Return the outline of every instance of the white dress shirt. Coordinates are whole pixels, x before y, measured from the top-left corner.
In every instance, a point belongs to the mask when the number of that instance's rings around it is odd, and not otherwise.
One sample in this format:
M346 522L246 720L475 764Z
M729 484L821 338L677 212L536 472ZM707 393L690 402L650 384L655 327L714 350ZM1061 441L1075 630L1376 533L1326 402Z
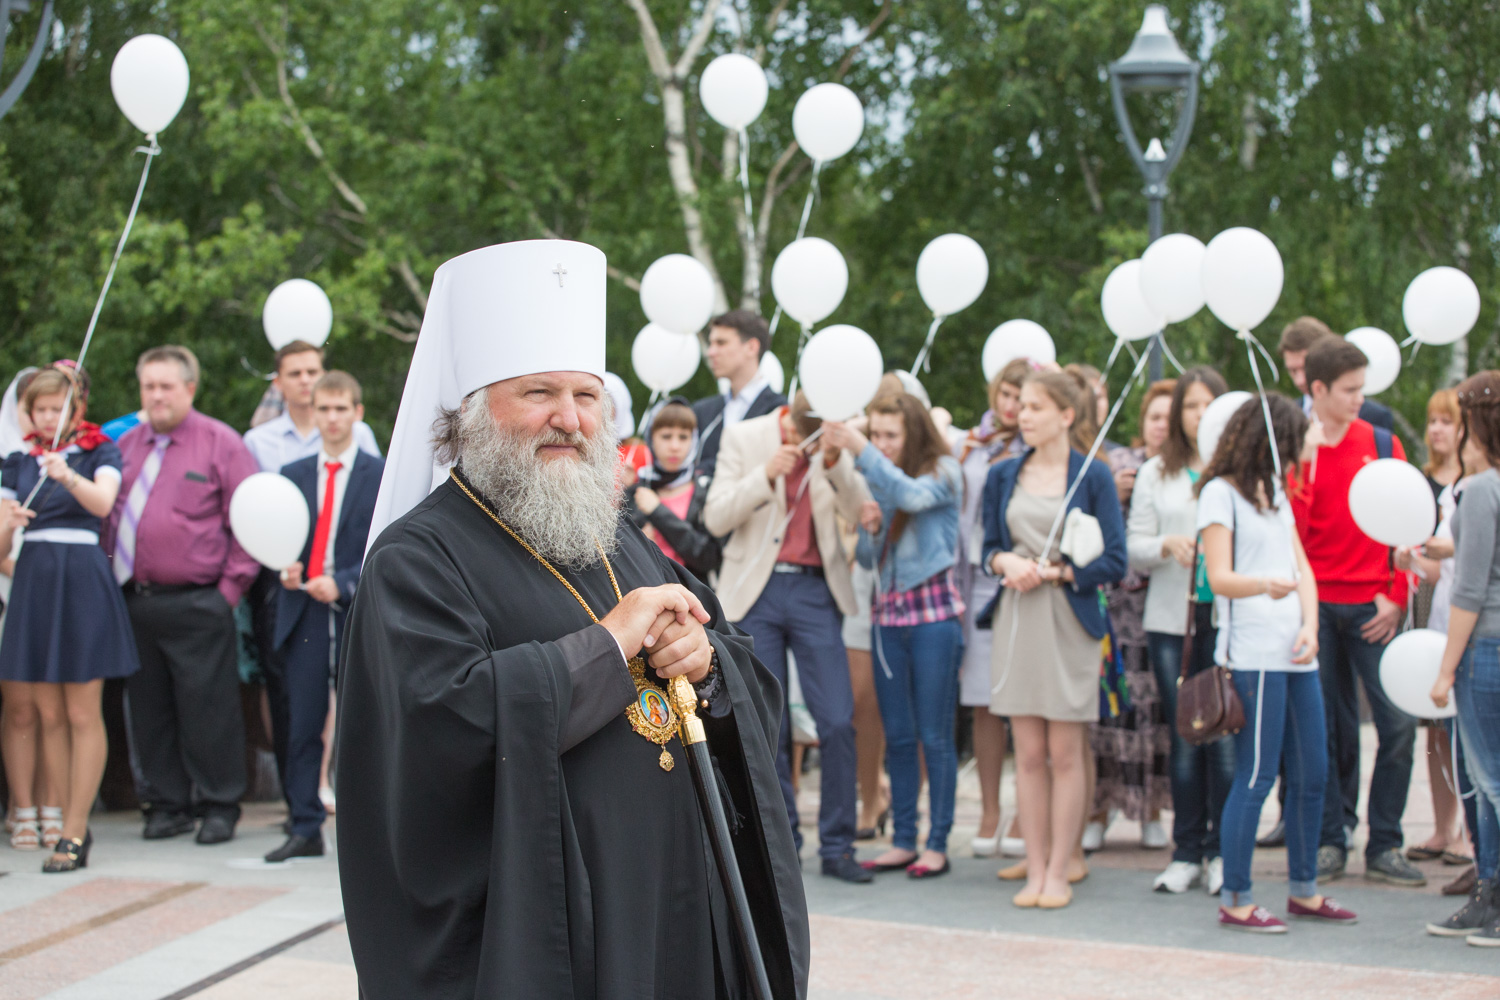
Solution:
M761 393L769 386L769 381L762 375L758 374L736 394L727 394L722 416L722 428L725 430L743 420L751 406Z
M358 443L352 442L344 452L336 456L330 456L320 449L317 471L317 503L313 523L315 532L318 515L323 507L329 477L326 467L327 462L338 462L342 466L333 477L334 493L334 502L326 544L323 567L324 574L331 576L335 570L334 554L340 516L350 474L354 462L360 449Z
M263 472L278 472L287 464L321 453L321 435L315 425L305 437L297 429L290 415L284 413L244 433L244 442ZM363 420L354 425L353 442L359 449L375 457L381 457L381 452L371 429Z

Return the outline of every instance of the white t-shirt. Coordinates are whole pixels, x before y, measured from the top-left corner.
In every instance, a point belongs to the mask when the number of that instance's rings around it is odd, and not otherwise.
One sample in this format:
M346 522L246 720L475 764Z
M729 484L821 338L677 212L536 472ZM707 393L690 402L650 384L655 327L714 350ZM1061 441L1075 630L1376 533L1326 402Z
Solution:
M1435 584L1427 628L1446 633L1450 615L1450 610L1455 571L1455 558L1450 558L1439 561L1439 577ZM1461 492L1463 482L1445 486L1438 499L1440 521L1434 536L1451 541L1453 537L1452 520L1457 504L1457 494L1455 487Z
M1295 524L1289 505L1279 488L1273 509L1260 512L1225 479L1214 479L1203 487L1197 507L1197 527L1200 532L1211 524L1223 525L1233 532L1234 572L1247 576L1297 579L1294 543ZM1298 595L1293 592L1276 601L1267 594L1232 600L1216 596L1216 609L1219 626L1215 662L1240 670L1307 672L1316 671L1318 663L1293 664L1295 637L1303 622Z

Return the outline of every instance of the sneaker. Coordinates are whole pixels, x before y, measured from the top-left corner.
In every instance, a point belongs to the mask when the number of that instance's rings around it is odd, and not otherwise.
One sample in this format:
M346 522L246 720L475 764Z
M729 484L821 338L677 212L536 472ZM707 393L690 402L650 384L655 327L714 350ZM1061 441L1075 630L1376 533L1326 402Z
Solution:
M1083 832L1081 844L1084 851L1088 853L1096 852L1102 848L1106 828L1104 823L1095 821L1087 824Z
M1158 850L1166 848L1169 842L1169 837L1162 824L1158 821L1153 820L1146 823L1142 829L1141 843L1143 848L1153 850Z
M1492 926L1500 919L1500 911L1496 905L1497 896L1495 882L1481 882L1476 884L1464 906L1441 923L1429 923L1426 928L1428 933L1435 936L1464 937Z
M1216 897L1220 894L1223 884L1223 857L1214 857L1203 862L1203 873L1202 878L1205 889L1209 895Z
M1488 927L1470 934L1466 938L1467 944L1478 947L1500 947L1500 923L1493 923Z
M1315 918L1329 923L1351 925L1357 922L1357 915L1325 896L1318 908L1308 907L1291 898L1288 899L1287 906L1289 915L1301 918Z
M1324 883L1343 877L1346 869L1347 855L1344 849L1335 845L1324 845L1318 848L1316 859L1317 863L1316 874L1317 882Z
M1242 918L1237 917L1221 906L1218 919L1220 926L1225 928L1263 934L1283 934L1287 932L1286 924L1262 907L1256 907L1249 916Z
M1392 847L1373 857L1367 858L1365 875L1366 879L1405 887L1421 887L1427 884L1427 878L1403 856L1400 849Z
M1285 848L1285 829L1284 820L1278 820L1275 826L1266 834L1256 841L1256 847L1264 849Z
M1156 878L1153 883L1153 891L1177 894L1184 893L1199 882L1201 874L1200 866L1194 863L1174 860Z

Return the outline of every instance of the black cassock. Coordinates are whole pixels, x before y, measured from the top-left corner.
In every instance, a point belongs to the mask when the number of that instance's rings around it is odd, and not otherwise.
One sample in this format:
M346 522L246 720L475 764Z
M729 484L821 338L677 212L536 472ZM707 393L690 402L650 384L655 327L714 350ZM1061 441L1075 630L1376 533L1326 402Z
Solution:
M683 748L675 736L666 746L677 762L669 772L658 765L662 748L633 731L623 711L637 694L616 644L557 579L449 480L381 536L368 555L350 617L339 689L339 857L347 925L362 995L371 998L536 998L694 1000L749 995ZM783 696L772 675L752 655L749 637L724 620L715 596L622 518L611 563L622 591L674 582L693 590L713 617L708 627L731 708L705 719L710 746L740 821L735 844L772 986L778 999L805 996L809 945L802 879L773 764ZM601 619L617 602L603 564L581 571L561 570Z

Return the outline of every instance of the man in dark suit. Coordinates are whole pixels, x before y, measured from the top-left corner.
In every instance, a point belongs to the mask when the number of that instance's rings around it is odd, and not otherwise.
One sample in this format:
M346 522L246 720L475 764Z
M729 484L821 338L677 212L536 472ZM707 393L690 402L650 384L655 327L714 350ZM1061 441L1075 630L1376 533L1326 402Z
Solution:
M360 384L349 374L333 370L322 377L313 391L313 404L322 446L318 454L285 465L280 472L298 486L308 502L313 528L300 560L284 570L275 619L274 647L284 659L288 712L285 791L291 810L289 837L282 846L266 855L266 862L278 863L324 855L321 827L328 813L319 793L331 680L335 676L342 628L358 582L384 466L383 461L360 450L354 438L354 428L363 418Z
M700 474L713 475L723 431L739 422L769 413L788 402L786 397L772 388L760 369L761 358L771 342L768 325L763 317L747 310L733 310L713 320L710 324L706 353L709 366L715 378L729 381L729 393L711 396L693 403L693 408L700 430L698 465Z
M1305 376L1306 353L1316 341L1327 336L1336 336L1327 325L1315 317L1303 316L1294 320L1283 329L1277 348L1288 374L1300 393L1303 412L1311 416L1312 402ZM1360 409L1358 418L1387 431L1394 431L1394 420L1392 411L1381 403L1366 398Z

